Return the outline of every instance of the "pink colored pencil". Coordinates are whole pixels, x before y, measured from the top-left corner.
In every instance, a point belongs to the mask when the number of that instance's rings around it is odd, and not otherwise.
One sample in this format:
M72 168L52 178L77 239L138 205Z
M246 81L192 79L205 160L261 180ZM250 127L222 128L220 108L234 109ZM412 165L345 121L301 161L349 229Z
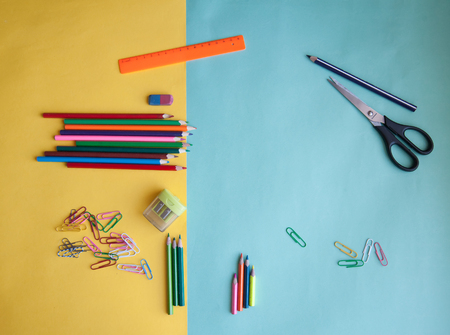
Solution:
M235 272L232 285L232 289L231 308L231 313L233 314L237 314L237 304L238 290L238 286L236 274Z
M54 140L61 141L110 141L133 142L175 142L185 140L180 137L153 136L111 136L89 135L56 135Z

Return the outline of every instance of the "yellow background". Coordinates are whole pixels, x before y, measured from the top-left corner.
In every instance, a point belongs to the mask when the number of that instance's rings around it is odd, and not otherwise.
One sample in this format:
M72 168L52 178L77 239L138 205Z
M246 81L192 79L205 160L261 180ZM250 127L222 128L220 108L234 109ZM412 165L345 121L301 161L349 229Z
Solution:
M42 119L43 112L170 112L177 119L186 119L185 65L181 64L127 75L119 74L118 59L185 45L185 2L181 0L149 1L1 1L0 22L0 90L1 112L0 132L1 164L1 241L0 320L2 334L124 334L187 334L187 308L175 307L173 316L167 315L165 252L165 234L158 231L142 216L142 212L162 189L167 188L186 204L186 171L175 172L69 169L63 163L37 163L35 158L47 150L55 150L56 142L52 139L63 127L62 119ZM85 205L92 214L119 209L124 217L112 231L127 232L142 250L138 256L124 259L121 263L137 263L144 257L153 271L154 279L149 282L145 277L120 271L113 267L92 271L89 266L98 260L89 252L76 259L56 257L63 236L74 242L93 235L89 231L78 233L59 233L54 230L72 209ZM147 105L146 98L151 93L169 93L175 97L172 107L155 107ZM186 254L186 213L167 229L171 236L182 234ZM186 166L185 156L170 163ZM59 141L59 145L72 145Z

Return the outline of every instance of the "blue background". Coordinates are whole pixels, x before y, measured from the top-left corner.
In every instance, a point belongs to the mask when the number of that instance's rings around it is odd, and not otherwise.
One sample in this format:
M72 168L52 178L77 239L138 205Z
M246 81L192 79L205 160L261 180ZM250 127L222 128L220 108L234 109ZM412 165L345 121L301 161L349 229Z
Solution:
M188 158L188 329L190 334L448 334L450 325L450 254L446 251L450 234L449 215L450 177L448 171L450 160L449 65L450 1L227 1L187 0L187 45L243 34L247 47L245 51L187 63L188 120L199 129L190 141L194 144ZM436 143L431 155L421 156L419 169L409 174L396 168L388 158L381 138L366 119L325 80L330 74L374 109L400 123L419 126L428 132ZM247 254L256 271L257 288L256 306L235 315L230 314L231 281L241 252ZM413 113L312 63L305 54L315 55L418 106L417 112ZM349 258L333 246L338 240L361 254L367 237L379 241L390 264L382 267L373 251L364 268L348 269L336 266L336 261ZM308 243L305 249L296 245L284 231L289 225Z

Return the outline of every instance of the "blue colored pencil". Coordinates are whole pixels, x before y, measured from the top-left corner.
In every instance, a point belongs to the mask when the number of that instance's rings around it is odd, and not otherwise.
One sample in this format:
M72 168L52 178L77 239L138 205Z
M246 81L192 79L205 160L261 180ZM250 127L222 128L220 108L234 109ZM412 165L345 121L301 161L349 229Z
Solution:
M71 157L49 156L40 156L36 158L38 162L66 162L89 163L106 163L129 164L146 164L159 165L168 163L168 160L154 159L147 159L125 158L113 158L91 157Z
M193 134L188 132L172 131L133 131L111 130L60 130L60 135L94 135L117 136L156 136L179 137L183 137L188 136Z
M248 256L247 254L246 259L244 266L244 293L243 306L244 308L248 308L249 306L249 277L250 273L249 268L249 263Z

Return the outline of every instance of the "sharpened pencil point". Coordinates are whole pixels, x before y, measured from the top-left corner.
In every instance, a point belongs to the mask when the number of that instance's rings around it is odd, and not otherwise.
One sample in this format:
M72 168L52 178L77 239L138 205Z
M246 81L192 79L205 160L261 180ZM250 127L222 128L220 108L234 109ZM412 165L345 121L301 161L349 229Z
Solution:
M309 58L312 56L309 55L305 55Z

